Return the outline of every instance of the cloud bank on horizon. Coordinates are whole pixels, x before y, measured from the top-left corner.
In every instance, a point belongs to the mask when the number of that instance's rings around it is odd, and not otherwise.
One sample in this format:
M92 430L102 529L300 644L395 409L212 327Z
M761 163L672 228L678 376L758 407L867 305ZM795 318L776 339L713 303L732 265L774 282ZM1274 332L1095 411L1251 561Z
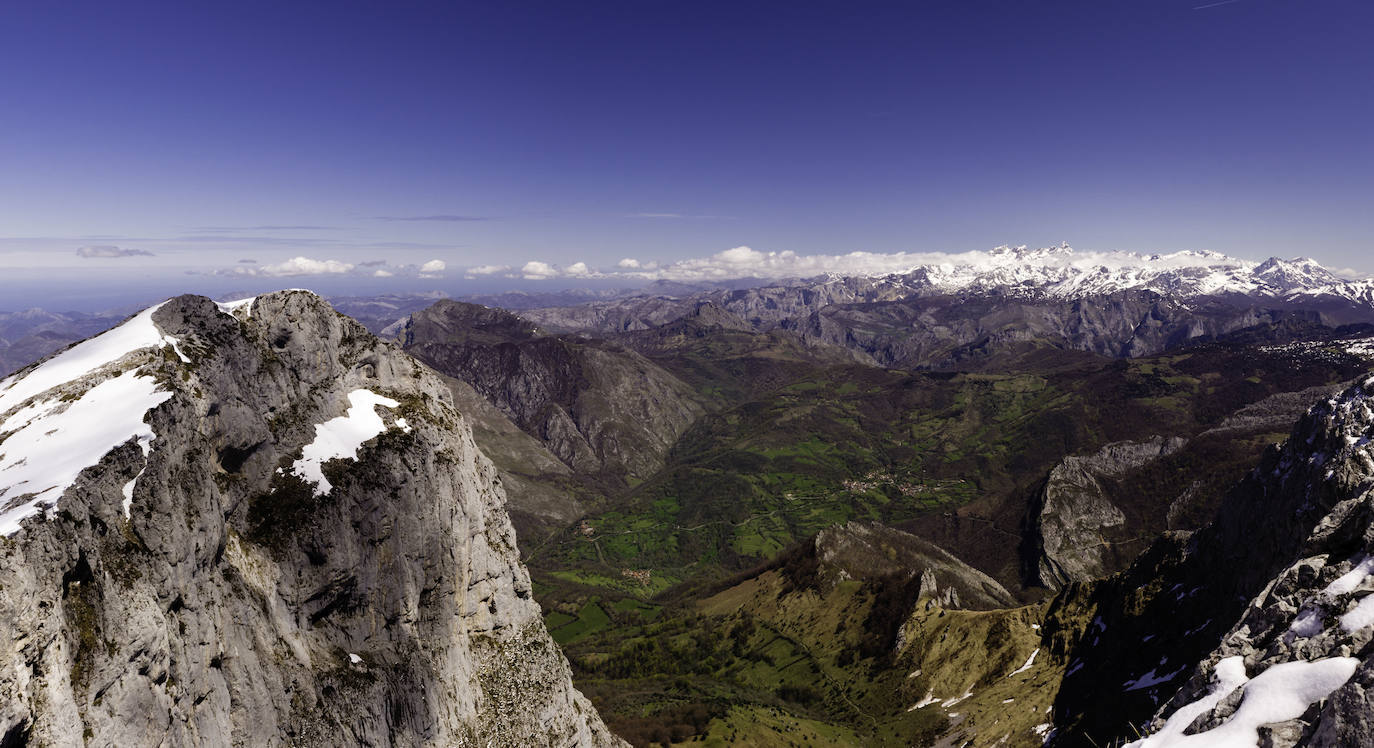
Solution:
M153 252L141 249L120 247L115 245L89 245L80 247L76 251L77 256L83 258L113 258L143 256L155 256Z
M215 275L262 278L363 274L376 278L391 278L399 275L423 278L441 278L448 265L444 260L434 259L417 266L413 265L392 266L381 260L355 263L332 259L316 259L303 256L297 256L278 263L258 264L252 260L240 260L236 266L215 270Z

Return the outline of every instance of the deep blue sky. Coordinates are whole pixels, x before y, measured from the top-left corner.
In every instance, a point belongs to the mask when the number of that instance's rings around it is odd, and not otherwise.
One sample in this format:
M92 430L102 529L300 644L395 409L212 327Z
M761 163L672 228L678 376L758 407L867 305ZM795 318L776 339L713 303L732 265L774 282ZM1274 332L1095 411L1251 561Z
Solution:
M200 273L300 256L355 264L385 259L408 284L415 280L405 266L442 258L454 284L461 267L529 261L611 267L623 256L665 262L739 246L810 253L970 250L1006 243L1046 244L1064 239L1088 249L1213 249L1248 258L1301 254L1366 271L1374 230L1374 4L1363 0L1236 0L1206 8L1207 0L1096 0L1092 2L674 3L640 0L625 3L31 2L8 4L0 18L0 269L30 289L36 280L209 283ZM152 252L152 256L78 258L83 245Z

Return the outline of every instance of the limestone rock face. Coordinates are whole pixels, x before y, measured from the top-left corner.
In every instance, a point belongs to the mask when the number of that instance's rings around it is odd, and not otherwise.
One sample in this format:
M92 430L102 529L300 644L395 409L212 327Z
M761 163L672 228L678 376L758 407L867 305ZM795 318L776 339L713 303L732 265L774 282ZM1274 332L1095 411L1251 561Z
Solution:
M1177 451L1186 443L1185 439L1157 437L1143 442L1121 442L1107 445L1092 455L1066 457L1052 469L1041 493L1035 524L1040 551L1038 562L1039 584L1056 589L1072 581L1083 581L1103 576L1110 544L1103 532L1105 528L1117 527L1126 523L1126 516L1112 501L1105 481Z
M231 306L188 295L163 304L150 314L154 344L105 350L94 367L16 403L0 398L0 454L29 433L16 427L74 412L97 387L132 372L155 383L159 402L145 412L136 436L94 457L69 486L33 496L21 485L0 493L0 515L34 507L0 542L0 629L10 633L0 659L0 741L12 745L620 745L570 681L569 666L545 630L517 552L501 486L441 379L309 292L277 292ZM0 383L0 397L22 390L25 379L70 370L77 347ZM49 438L81 440L60 429Z

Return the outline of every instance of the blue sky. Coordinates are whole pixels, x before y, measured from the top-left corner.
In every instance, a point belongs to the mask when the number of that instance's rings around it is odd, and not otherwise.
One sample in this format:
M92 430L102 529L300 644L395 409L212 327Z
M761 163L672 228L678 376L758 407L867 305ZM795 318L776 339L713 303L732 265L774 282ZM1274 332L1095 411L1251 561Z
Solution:
M1308 254L1328 264L1374 270L1367 258L1374 233L1374 44L1374 5L1362 0L1005 2L811 3L676 3L638 0L624 3L258 2L212 3L15 3L0 18L0 272L0 294L17 295L48 283L91 289L114 283L193 290L261 284L331 261L378 287L462 287L466 267L548 265L612 268L623 258L665 263L740 247L802 253L967 251L1006 243L1152 251L1211 249L1251 259ZM421 279L424 262L445 266Z

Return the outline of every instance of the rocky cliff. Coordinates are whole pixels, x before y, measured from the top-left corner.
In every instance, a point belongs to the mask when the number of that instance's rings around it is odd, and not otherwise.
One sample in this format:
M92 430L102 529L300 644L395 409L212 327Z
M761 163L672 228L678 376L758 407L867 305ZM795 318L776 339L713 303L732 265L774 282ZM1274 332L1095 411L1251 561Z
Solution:
M1118 528L1126 524L1126 515L1114 503L1106 481L1121 476L1133 469L1177 451L1186 443L1186 439L1155 437L1147 441L1111 443L1091 455L1066 457L1052 469L1038 497L1034 511L1034 535L1037 553L1037 583L1057 589L1071 581L1083 581L1102 577L1112 567L1120 568L1121 564L1109 564L1115 550L1105 534L1109 528Z
M573 470L582 473L599 473L643 479L662 467L665 456L681 434L705 411L692 389L638 353L601 341L539 335L530 324L504 311L445 300L412 316L404 331L405 349L439 371L469 384Z
M572 685L566 661L545 630L517 554L500 484L439 378L307 292L279 292L228 306L189 296L171 300L0 383L0 627L11 634L0 660L0 734L5 745L607 745L619 743Z
M1071 660L1056 706L1057 745L1077 745L1146 733L1143 746L1234 744L1339 746L1374 743L1369 716L1374 709L1374 547L1374 377L1311 407L1284 444L1271 449L1253 472L1229 494L1213 524L1193 534L1173 534L1158 543L1122 575L1092 588L1072 588L1052 605L1045 628L1052 651ZM1080 628L1065 625L1076 618L1092 622Z

